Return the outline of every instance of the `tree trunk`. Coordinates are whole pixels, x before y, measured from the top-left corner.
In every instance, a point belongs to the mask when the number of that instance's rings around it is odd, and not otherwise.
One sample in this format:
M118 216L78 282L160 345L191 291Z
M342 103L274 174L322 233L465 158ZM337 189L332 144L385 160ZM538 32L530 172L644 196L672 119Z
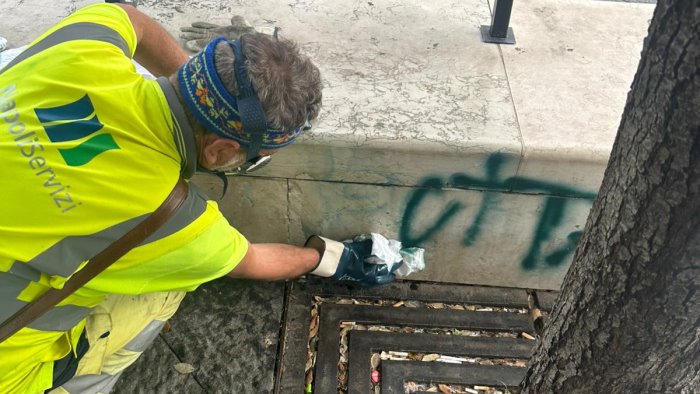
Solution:
M562 286L562 291L532 359L524 383L523 393L700 393L700 184L700 0L659 1L651 24L640 64L631 89L601 189L590 214L571 267Z

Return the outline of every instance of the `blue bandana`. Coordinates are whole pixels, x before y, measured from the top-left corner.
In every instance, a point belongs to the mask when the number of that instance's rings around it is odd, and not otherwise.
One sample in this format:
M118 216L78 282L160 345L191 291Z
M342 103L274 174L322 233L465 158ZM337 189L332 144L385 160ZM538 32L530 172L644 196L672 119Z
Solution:
M213 132L222 137L232 139L247 147L253 138L243 129L236 99L227 91L215 70L214 54L216 45L222 41L227 41L223 36L211 41L204 50L194 56L178 70L178 78L183 100L206 130ZM291 144L301 133L303 127L286 131L276 130L268 125L267 132L263 135L262 148L267 149L276 149Z

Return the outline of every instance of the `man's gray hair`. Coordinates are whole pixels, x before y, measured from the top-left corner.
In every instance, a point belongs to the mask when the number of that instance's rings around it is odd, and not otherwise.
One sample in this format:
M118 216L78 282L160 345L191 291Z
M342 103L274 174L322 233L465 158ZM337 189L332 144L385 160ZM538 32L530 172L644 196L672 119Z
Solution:
M322 100L322 84L319 70L308 57L300 53L296 45L290 41L259 33L244 34L241 38L244 48L244 54L246 58L246 68L252 84L260 100L268 122L274 129L289 130L303 126L306 120L314 120L318 115ZM227 90L235 96L238 92L234 70L234 55L230 45L222 41L215 47L215 63L216 71Z

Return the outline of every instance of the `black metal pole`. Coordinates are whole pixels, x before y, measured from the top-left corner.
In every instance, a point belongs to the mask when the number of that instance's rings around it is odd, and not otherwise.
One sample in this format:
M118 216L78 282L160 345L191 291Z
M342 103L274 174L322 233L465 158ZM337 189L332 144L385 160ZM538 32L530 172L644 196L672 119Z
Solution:
M513 2L513 0L494 0L494 9L490 26L482 25L481 28L482 41L490 43L513 44L515 43L514 34L512 28L509 28L509 24Z

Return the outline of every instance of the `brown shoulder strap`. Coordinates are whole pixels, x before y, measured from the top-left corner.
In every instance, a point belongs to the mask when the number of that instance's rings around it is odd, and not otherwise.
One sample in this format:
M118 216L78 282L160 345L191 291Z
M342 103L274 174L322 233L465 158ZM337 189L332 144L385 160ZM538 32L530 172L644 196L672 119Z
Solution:
M96 255L80 270L73 275L64 285L62 289L52 288L32 302L26 305L5 321L0 324L0 343L38 318L85 284L131 250L144 241L167 221L187 197L188 193L188 185L181 177L174 188L162 204L148 217L142 222Z

